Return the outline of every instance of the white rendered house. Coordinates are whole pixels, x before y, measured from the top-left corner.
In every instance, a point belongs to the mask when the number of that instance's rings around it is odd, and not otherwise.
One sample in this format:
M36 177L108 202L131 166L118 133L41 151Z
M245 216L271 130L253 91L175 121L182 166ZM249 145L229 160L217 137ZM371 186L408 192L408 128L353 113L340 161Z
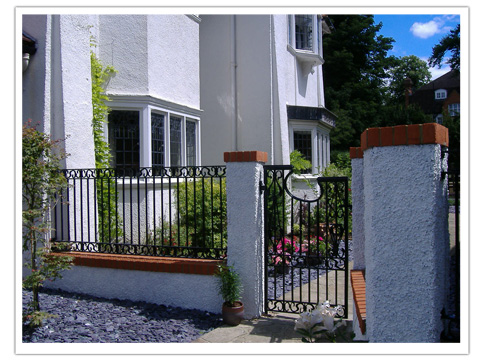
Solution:
M335 125L335 117L325 107L322 66L323 62L322 39L324 33L329 33L330 29L323 15L201 15L200 34L200 79L202 118L202 158L204 163L222 163L223 151L261 150L268 153L270 164L289 164L289 153L297 148L312 164L312 173L317 173L330 162L330 131Z
M112 166L139 167L186 165L199 165L201 161L200 138L199 35L200 20L197 16L177 15L24 15L22 27L25 34L36 40L38 51L30 57L29 64L23 74L23 121L30 118L41 123L42 130L56 139L66 138L65 147L69 156L64 164L66 168L95 168L93 138L91 127L92 115L90 61L90 51L93 50L104 65L112 65L117 71L116 75L108 82L107 91L112 111L105 133L112 148L113 160ZM96 42L96 47L90 46L92 35Z
M330 31L322 15L24 15L22 27L25 34L35 39L38 51L30 57L29 65L23 74L23 121L30 118L41 123L43 130L54 138L67 138L65 148L70 155L65 164L66 168L94 168L91 123L90 39L93 35L97 45L93 49L104 65L111 65L118 71L106 86L112 110L106 132L114 156L112 166L124 167L179 166L222 164L224 151L260 150L268 152L270 164L288 164L290 151L298 148L313 164L312 173L317 173L328 164L330 156L329 133L335 123L335 116L325 108L322 67L323 62L322 35Z

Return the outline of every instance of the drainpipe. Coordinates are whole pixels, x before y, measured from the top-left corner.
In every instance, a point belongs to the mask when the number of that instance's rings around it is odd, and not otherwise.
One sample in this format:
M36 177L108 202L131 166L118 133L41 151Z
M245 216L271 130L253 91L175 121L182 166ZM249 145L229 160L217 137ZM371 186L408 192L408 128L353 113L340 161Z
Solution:
M238 151L238 110L237 87L237 60L236 37L236 15L232 15L231 28L231 61L232 69L231 73L232 95L232 129L233 151Z

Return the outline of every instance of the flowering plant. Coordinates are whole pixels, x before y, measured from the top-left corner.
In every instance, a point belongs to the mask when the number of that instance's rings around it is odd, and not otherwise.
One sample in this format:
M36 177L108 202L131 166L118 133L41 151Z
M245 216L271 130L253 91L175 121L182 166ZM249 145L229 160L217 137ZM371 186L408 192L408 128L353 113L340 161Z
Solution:
M328 300L321 304L319 303L314 310L305 312L300 314L300 318L295 321L295 329L302 337L302 342L312 343L314 342L318 342L323 335L325 335L329 341L336 342L336 331L341 327L346 325L343 320L336 321L335 316L343 316L343 307L339 306L335 307L331 307Z
M312 237L308 240L304 240L302 244L301 245L301 249L302 253L307 253L310 255L319 255L317 254L325 255L326 248L326 244L323 238L319 236L317 237Z
M277 244L275 249L276 253L273 258L275 265L279 265L284 263L288 265L291 259L291 255L295 252L299 252L300 248L294 239L293 241L287 238L282 238Z

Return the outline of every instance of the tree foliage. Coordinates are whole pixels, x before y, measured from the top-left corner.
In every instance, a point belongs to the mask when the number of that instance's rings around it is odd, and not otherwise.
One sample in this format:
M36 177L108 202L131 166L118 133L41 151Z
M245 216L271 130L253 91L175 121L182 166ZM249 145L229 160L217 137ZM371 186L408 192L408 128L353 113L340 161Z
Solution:
M414 55L410 55L396 59L396 64L391 68L390 73L391 79L387 90L392 102L400 104L404 102L405 96L405 87L404 82L407 77L413 82L411 86L413 91L428 83L431 79L431 74L429 71L427 63Z
M29 258L26 265L32 272L23 279L22 287L32 289L32 299L24 313L24 320L33 325L40 325L42 320L49 314L40 312L39 295L39 289L47 279L54 280L61 277L61 272L70 268L72 259L68 257L59 257L51 255L50 249L51 245L48 235L51 229L50 224L49 213L55 202L60 191L68 186L66 179L61 170L60 163L67 155L59 149L59 141L53 141L46 135L37 130L32 125L30 120L23 126L22 133L22 192L23 206L22 213L23 235L23 251Z
M418 123L423 123L429 120L417 106L410 106L405 110L405 88L404 81L406 77L412 79L412 89L418 88L430 81L431 77L426 62L415 56L396 57L387 55L396 40L378 34L383 25L374 23L373 15L329 15L336 30L324 37L323 53L325 58L324 71L325 98L327 108L337 115L336 127L331 131L331 151L346 151L352 146L360 146L360 134L368 127L385 126Z
M440 68L447 53L451 53L451 56L446 62L452 70L460 71L460 24L458 24L455 29L451 30L449 34L442 38L439 43L434 46L432 50L432 54L429 60L429 66L433 67L437 66Z
M378 122L378 109L385 101L386 84L389 77L389 70L398 63L393 56L388 56L387 52L392 49L394 40L377 34L383 24L375 25L373 15L331 15L330 18L336 30L324 38L323 50L326 61L324 65L324 79L326 106L337 115L336 127L331 133L332 149L347 149L351 146L358 146L361 132L366 128Z

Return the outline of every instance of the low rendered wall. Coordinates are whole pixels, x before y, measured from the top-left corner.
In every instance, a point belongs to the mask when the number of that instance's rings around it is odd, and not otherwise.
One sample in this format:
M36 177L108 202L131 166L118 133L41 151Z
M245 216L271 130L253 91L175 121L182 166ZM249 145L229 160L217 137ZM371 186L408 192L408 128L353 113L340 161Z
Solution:
M67 291L82 293L109 299L126 299L134 301L144 301L152 303L181 307L187 309L196 309L208 311L214 313L220 313L223 301L218 294L216 278L212 275L220 261L215 260L167 258L156 258L145 256L123 255L112 255L92 253L74 253L74 266L70 270L63 272L63 278L54 282L47 282L44 287L60 289ZM72 253L56 253L57 256L72 256Z

